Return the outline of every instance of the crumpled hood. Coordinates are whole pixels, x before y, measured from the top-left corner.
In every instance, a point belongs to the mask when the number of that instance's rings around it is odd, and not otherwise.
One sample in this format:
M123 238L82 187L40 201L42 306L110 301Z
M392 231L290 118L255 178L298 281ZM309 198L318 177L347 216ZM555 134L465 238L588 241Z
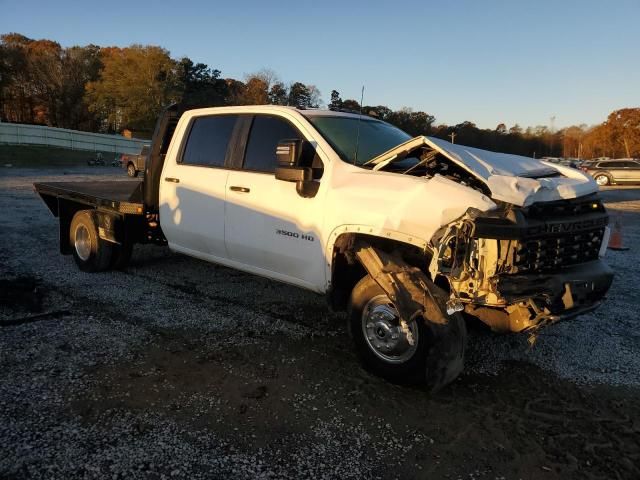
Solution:
M573 168L561 166L522 156L488 151L476 148L453 144L438 138L420 136L412 139L384 153L370 162L375 165L402 153L407 152L425 145L437 151L481 180L489 187L493 198L520 206L526 206L539 201L549 201L579 197L598 191L598 187L592 177ZM561 175L551 176L557 172Z

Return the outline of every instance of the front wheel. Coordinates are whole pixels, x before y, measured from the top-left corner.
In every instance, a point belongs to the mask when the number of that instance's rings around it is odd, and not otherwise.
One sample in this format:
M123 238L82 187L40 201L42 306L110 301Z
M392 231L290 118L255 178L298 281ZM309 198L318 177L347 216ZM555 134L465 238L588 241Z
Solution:
M402 383L426 383L432 391L437 390L453 380L462 370L464 351L466 344L466 327L460 314L449 315L447 324L435 324L421 317L416 318L406 324L406 329L401 326L397 310L385 292L368 274L357 284L352 293L348 312L351 332L360 358L366 368L390 381ZM435 293L434 298L444 298L439 288L430 283L429 287Z
M127 172L128 176L133 177L131 178L137 177L138 173L134 165L130 163L127 167Z

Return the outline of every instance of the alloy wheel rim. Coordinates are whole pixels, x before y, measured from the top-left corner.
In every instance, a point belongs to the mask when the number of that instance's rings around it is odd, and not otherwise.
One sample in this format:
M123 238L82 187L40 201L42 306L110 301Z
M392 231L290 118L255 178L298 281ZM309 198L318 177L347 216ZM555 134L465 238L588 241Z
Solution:
M386 362L396 364L404 363L414 356L418 346L419 336L418 326L415 319L407 324L409 332L403 331L400 324L398 313L386 294L381 294L368 301L363 310L362 317L362 329L367 345L375 355ZM410 344L410 335L413 339Z
M78 257L84 261L88 260L91 252L91 241L90 237L89 232L85 225L80 225L76 228L75 233L74 245Z

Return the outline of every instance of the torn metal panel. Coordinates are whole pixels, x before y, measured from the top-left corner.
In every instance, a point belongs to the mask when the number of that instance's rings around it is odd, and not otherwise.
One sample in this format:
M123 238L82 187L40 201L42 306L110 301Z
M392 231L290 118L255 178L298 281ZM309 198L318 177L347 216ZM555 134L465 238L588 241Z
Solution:
M356 242L354 249L356 255L369 274L385 292L393 302L399 316L399 326L407 336L407 341L412 345L415 340L412 336L408 324L419 316L423 318L423 324L429 331L428 347L425 354L425 380L431 391L435 391L454 380L463 369L464 352L466 347L466 329L464 320L459 313L445 314L446 293L433 284L421 270L407 264L398 256L389 254L364 242Z
M387 294L394 304L402 321L408 322L422 315L426 321L437 324L446 324L448 319L434 297L429 287L430 282L425 274L417 268L408 265L401 259L361 242L355 245L356 255L369 274Z
M429 266L429 272L433 280L440 275L447 279L451 288L451 298L463 304L466 312L477 317L497 331L516 331L531 330L558 318L569 316L596 306L610 287L613 276L611 269L601 260L599 253L606 231L607 215L599 200L589 198L564 204L546 204L524 211L509 207L501 212L493 212L493 217L473 209L440 231L431 243L434 253ZM551 210L560 212L560 218L548 218ZM577 216L569 217L569 212L581 212Z
M520 206L528 206L536 202L551 201L581 197L598 191L598 186L592 178L575 169L566 168L563 177L541 178L527 178L502 175L493 175L488 178L486 183L491 191L494 199Z
M398 174L382 171L376 172L340 162L336 167L341 172L326 180L331 182L331 187L328 191L323 208L327 224L335 225L334 229L329 233L325 250L329 258L333 250L333 243L339 235L349 232L367 234L396 239L423 248L438 229L460 217L471 206L483 211L488 211L496 208L496 203L484 194L439 175L429 178Z

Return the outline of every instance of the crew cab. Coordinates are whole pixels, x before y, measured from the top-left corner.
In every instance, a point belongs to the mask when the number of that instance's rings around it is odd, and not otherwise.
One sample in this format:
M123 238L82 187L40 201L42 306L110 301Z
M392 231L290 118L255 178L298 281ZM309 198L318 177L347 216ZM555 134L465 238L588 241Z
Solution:
M608 217L592 178L577 170L524 157L480 150L422 136L413 138L392 125L363 115L275 106L218 107L183 111L173 105L158 119L143 182L72 182L35 184L35 188L60 222L60 252L73 255L80 269L90 272L126 267L133 243L163 243L176 252L280 281L326 295L332 309L346 310L356 349L365 366L392 381L422 381L435 390L455 379L462 369L466 340L465 317L474 317L499 332L536 332L540 327L597 308L610 286L613 274L603 260L609 234Z

